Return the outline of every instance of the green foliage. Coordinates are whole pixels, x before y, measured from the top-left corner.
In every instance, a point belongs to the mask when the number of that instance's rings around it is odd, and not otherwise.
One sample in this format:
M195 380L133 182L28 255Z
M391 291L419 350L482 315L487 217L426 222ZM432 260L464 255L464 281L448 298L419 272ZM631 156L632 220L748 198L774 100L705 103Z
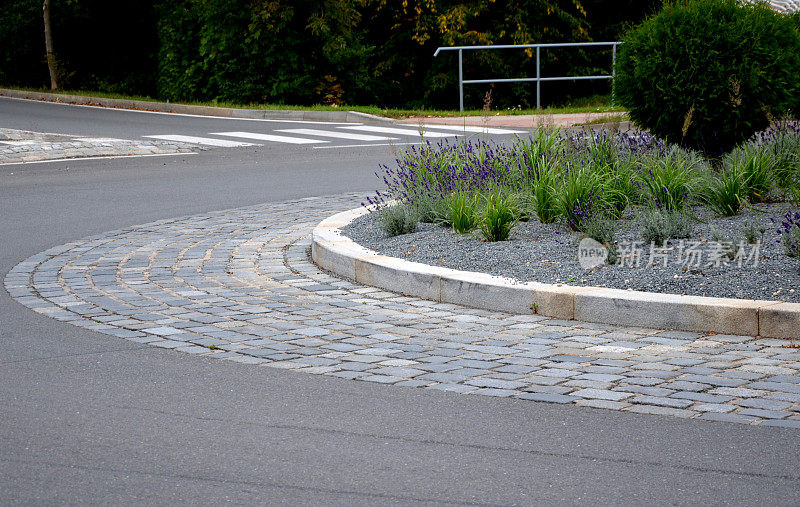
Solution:
M723 165L731 167L735 173L739 174L743 180L748 200L752 203L760 203L765 201L772 187L775 178L774 169L775 165L773 156L770 151L752 143L748 143L728 154L723 161Z
M494 194L490 194L486 199L486 208L480 228L481 233L486 241L493 242L507 240L516 222L516 218L517 212L515 208L513 199L509 196L498 193Z
M558 197L559 185L559 175L553 170L541 171L538 178L532 184L531 190L530 203L536 215L541 223L546 224L553 222L562 215L562 208Z
M642 221L642 239L647 244L663 245L672 238L686 238L690 237L693 227L692 219L684 213L673 211L663 211L652 209L646 209L643 214Z
M466 192L458 192L452 194L445 199L449 212L449 221L454 231L460 234L469 233L477 229L480 221L478 212L479 198L477 195Z
M735 168L729 168L724 170L718 175L709 177L702 191L701 200L718 214L722 216L733 216L739 213L742 205L746 199L747 187L744 177L739 169Z
M67 88L152 96L175 101L229 101L241 104L271 102L301 105L324 104L373 104L414 109L428 104L455 109L453 94L457 80L457 66L452 52L433 59L434 48L459 44L518 44L542 42L583 41L615 38L624 24L640 20L653 0L642 2L626 1L626 9L609 9L596 0L523 0L515 2L488 2L481 0L430 0L409 2L372 0L62 0L52 4L56 54L64 70ZM44 52L40 0L6 0L0 13L0 84L41 88L48 83ZM529 51L465 53L464 69L467 76L535 75L536 53ZM584 51L548 50L542 52L543 71L553 75L608 73L609 49ZM526 83L466 87L466 105L479 108L486 91L492 91L492 108L529 107L535 103L535 89ZM607 81L544 84L543 97L562 103L575 97L609 93Z
M416 231L419 220L419 213L412 207L405 204L396 204L391 206L385 207L380 210L380 227L391 237Z
M567 173L561 186L559 195L561 214L566 218L569 225L573 230L583 230L583 223L598 210L608 210L608 203L603 200L603 196L599 193L602 186L603 180L599 174L586 167L579 166L573 168Z
M718 156L744 141L757 131L766 128L772 119L799 105L800 85L800 35L789 18L774 12L763 3L749 4L735 0L680 0L665 4L663 10L626 35L617 60L616 95L620 102L629 109L632 120L658 137Z
M637 175L649 204L670 211L677 211L683 209L689 199L696 192L700 179L700 172L703 168L703 163L701 159L693 154L677 148L673 148L667 154L650 156L644 159L641 171Z
M619 251L616 244L616 236L618 225L615 220L596 214L585 220L583 226L583 231L584 235L604 245L607 251L606 263L611 264L615 264L619 257Z

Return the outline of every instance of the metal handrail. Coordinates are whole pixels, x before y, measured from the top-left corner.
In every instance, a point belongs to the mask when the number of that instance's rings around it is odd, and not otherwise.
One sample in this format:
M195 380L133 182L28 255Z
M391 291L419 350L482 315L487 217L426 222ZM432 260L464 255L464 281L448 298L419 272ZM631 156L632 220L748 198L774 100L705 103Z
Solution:
M442 51L458 51L459 75L459 97L460 111L464 111L463 100L463 84L514 82L537 82L537 88L536 97L537 109L541 109L541 82L554 81L611 79L613 89L615 77L616 55L616 48L622 42L586 42L582 43L558 43L510 45L476 46L462 46L440 47L435 50L434 58ZM532 49L536 48L536 78L503 78L463 80L463 50L513 49ZM612 69L610 75L573 76L553 77L541 77L540 68L540 58L541 48L576 47L585 47L588 46L612 46Z

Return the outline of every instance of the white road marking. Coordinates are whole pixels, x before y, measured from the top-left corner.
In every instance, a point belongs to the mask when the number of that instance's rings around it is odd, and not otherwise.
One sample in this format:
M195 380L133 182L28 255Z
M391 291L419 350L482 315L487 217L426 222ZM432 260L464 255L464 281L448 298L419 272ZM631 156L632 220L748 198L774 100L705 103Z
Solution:
M217 132L209 134L211 135L226 136L274 142L293 144L302 144L327 143L328 141L286 136L281 136L266 134L246 132Z
M407 129L373 126L362 125L360 126L355 126L337 127L343 129L390 134L420 137L419 129ZM458 134L445 133L424 131L423 137L430 137L434 138L441 137L457 137Z
M360 144L337 145L319 146L314 146L313 149L323 149L342 148L346 148L387 146L402 146L419 145L426 144L423 142L407 142L405 143L382 143Z
M18 141L0 141L1 144L4 144L14 146L20 146L36 144L36 141L28 140L20 140Z
M383 141L397 139L393 137L350 133L329 131L313 129L282 129L276 131L304 135L326 137L357 140L364 141Z
M171 141L182 142L193 144L205 145L221 147L235 147L252 146L255 144L235 141L215 139L213 138L199 137L180 135L150 135L142 137Z
M77 161L94 160L109 159L132 158L157 157L170 156L195 155L198 153L190 152L186 152L184 153L145 154L137 155L117 155L109 156L87 157L64 158L58 159L52 159L33 161L0 163L0 166L38 164L45 163L62 162Z
M73 140L84 142L126 142L127 140L120 139L116 138L100 138L84 137L80 137Z
M506 129L490 127L455 125L433 125L425 124L423 128L430 128L446 130L451 130L477 133L498 134L520 134L527 133L527 131Z

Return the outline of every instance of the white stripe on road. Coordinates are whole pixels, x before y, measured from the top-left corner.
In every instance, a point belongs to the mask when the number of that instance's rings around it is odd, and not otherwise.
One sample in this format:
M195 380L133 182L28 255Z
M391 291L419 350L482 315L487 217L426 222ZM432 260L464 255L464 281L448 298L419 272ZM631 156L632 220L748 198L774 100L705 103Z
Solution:
M344 129L361 131L400 135L420 137L419 129L405 129L364 125L362 126L357 126L339 127L340 129ZM458 134L443 133L437 132L431 132L425 131L423 135L425 137L430 137L434 138L441 137L457 137Z
M422 142L407 142L405 143L382 143L360 144L337 145L317 146L312 147L315 149L322 149L345 148L352 148L371 147L390 146L395 147L399 146L422 145L426 143Z
M313 129L282 129L276 131L304 135L326 137L364 141L385 141L394 139L398 139L394 137L350 133L329 131Z
M241 138L258 140L294 144L302 144L327 143L328 141L310 139L286 136L281 136L266 134L246 132L218 132L216 133L210 133L210 135L215 135Z
M255 144L233 141L209 138L180 135L148 135L143 137L169 141L182 142L193 144L205 145L221 147L235 147L252 146Z
M463 125L431 125L425 124L423 128L429 128L447 130L463 131L468 132L494 134L521 134L526 133L528 131L504 129L499 128Z
M35 161L15 162L0 163L0 166L8 166L19 165L38 164L60 162L83 161L101 160L127 158L161 157L166 156L197 155L193 152L185 152L183 153L144 154L138 155L116 155L108 156L86 157L65 158L40 160Z
M100 138L84 137L74 138L75 141L88 142L127 142L123 139L113 138Z

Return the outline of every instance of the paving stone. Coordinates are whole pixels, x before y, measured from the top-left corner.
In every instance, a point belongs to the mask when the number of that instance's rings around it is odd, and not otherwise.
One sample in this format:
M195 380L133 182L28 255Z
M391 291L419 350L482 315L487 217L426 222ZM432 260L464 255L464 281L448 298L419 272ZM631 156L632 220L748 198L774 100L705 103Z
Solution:
M318 269L308 258L311 228L339 210L357 206L359 196L351 195L261 205L126 228L54 248L20 263L5 276L6 291L22 304L43 315L117 337L214 358L372 382L543 401L676 416L726 416L722 420L747 423L776 421L791 426L800 409L800 353L784 346L786 341L619 327L478 310L408 297L338 279Z
M627 410L631 412L659 415L667 415L684 418L690 418L695 416L697 412L661 406L645 405L632 405Z
M749 408L754 408L777 411L787 410L792 404L788 402L781 401L762 398L748 398L734 402L738 405Z
M683 409L693 405L693 402L689 400L652 396L637 396L627 401L634 404L642 404L659 406Z
M606 390L592 389L582 389L571 394L577 397L597 399L613 401L620 401L633 396L633 393L625 392L618 392Z
M727 404L709 403L695 405L692 409L696 411L703 412L726 413L733 411L736 408L732 405Z
M738 413L743 416L750 416L759 418L770 419L780 419L788 417L791 413L771 410L767 410L754 408L748 408L743 410Z
M519 394L516 397L520 399L561 404L566 404L574 402L577 398L570 396L568 396L561 394L541 393L531 392Z
M622 410L630 406L630 404L622 402L608 400L598 399L582 399L578 398L574 403L580 406L616 410Z

